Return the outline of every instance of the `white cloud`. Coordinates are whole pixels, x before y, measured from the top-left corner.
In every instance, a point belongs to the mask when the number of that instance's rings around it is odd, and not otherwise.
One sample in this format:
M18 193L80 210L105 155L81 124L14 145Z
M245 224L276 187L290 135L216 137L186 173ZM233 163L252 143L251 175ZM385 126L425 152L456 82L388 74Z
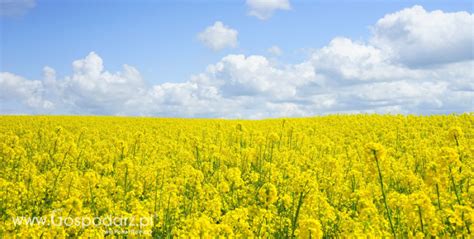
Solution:
M11 73L5 72L0 72L0 100L2 104L2 110L11 112L12 113L22 113L23 107L19 106L24 105L34 111L32 112L40 112L44 110L49 110L54 108L54 104L51 102L45 99L44 94L45 90L41 81L33 80L28 80L20 76ZM8 109L4 108L8 104L15 104L14 108L15 107L20 107L17 109Z
M127 101L142 94L145 90L145 83L142 79L138 70L131 66L127 65L123 65L123 72L111 73L103 70L103 61L95 52L91 52L83 59L77 60L72 63L73 69L73 75L65 78L61 86L64 93L63 98L65 99L65 103L72 107L78 111L84 111L84 109L88 109L87 113L103 113L112 114L120 110Z
M472 100L474 88L472 82L474 61L446 65L436 70L429 69L417 70L402 67L388 74L373 70L380 67L382 71L393 69L399 66L392 66L377 57L370 57L378 51L343 39L336 39L328 46L318 51L307 61L293 65L275 65L263 56L228 55L216 63L211 65L203 72L182 83L167 83L150 86L146 85L135 68L125 65L121 72L111 73L103 69L102 59L93 52L84 58L73 62L73 75L57 80L53 68L45 67L43 81L28 80L10 73L1 73L0 80L2 103L9 104L7 98L14 101L21 101L24 106L36 110L32 112L49 112L53 105L57 107L55 112L74 114L152 115L182 117L207 117L254 118L310 115L341 112L417 113L460 112L472 110ZM331 62L342 65L340 71L320 63ZM346 72L347 65L358 70L350 74ZM339 60L340 55L345 56L349 63Z
M283 54L283 51L277 46L273 46L271 47L267 50L270 54L271 54L275 56L279 56Z
M17 112L47 112L77 114L156 115L161 116L189 117L262 118L266 117L303 116L332 113L438 113L469 112L474 110L474 60L472 55L461 57L456 53L450 54L464 41L456 41L451 46L430 48L433 52L442 51L454 57L449 60L436 61L436 66L417 67L422 63L427 64L423 54L418 61L415 55L403 59L403 49L394 46L408 44L404 41L394 41L382 44L377 39L382 35L374 31L374 37L369 42L359 42L343 37L335 38L322 48L315 50L307 60L297 64L284 64L272 61L263 56L235 54L228 55L182 83L166 83L148 86L134 67L124 65L120 72L112 73L104 69L102 58L92 52L84 58L73 62L71 75L59 79L53 68L45 67L43 81L29 80L7 72L0 73L0 100L2 113ZM428 19L435 22L440 18L458 14L440 12ZM464 26L453 20L449 28L456 32ZM13 111L8 109L18 105L31 111ZM411 31L400 31L408 35L419 30L409 28ZM417 22L415 28L425 28L423 24ZM414 7L415 11L420 11L419 7Z
M289 0L247 0L246 3L249 9L249 15L255 16L256 17L262 20L265 20L271 17L276 10L290 10L291 8Z
M0 7L1 11L0 12L0 16L12 17L21 16L27 13L30 9L34 8L36 4L36 0L0 0Z
M202 32L198 34L198 40L208 47L214 50L220 50L228 47L233 48L237 47L238 43L238 31L229 27L225 25L220 21L216 21L213 25L208 27Z
M278 68L272 65L265 57L256 55L246 57L243 55L228 55L219 62L209 66L206 72L197 77L204 78L206 82L211 82L212 86L217 87L225 97L244 96L258 96L267 95L278 99L295 97L297 87L314 79L314 68L309 64L292 65L285 68Z
M440 64L468 60L473 58L474 50L474 15L467 12L462 12L446 13L440 10L428 12L421 6L415 6L395 13L389 14L378 20L373 29L374 34L371 42L376 46L391 54L392 59L403 64L416 67L434 64Z
M362 81L381 81L394 80L402 78L413 78L422 77L417 71L408 69L390 62L388 55L380 49L370 45L362 43L358 43L346 38L335 38L326 46L316 51L311 58L312 63L317 67L319 73L324 74L328 79L337 80Z
M55 82L56 80L56 71L52 68L48 66L46 66L43 68L43 72L45 79L46 80L51 82Z

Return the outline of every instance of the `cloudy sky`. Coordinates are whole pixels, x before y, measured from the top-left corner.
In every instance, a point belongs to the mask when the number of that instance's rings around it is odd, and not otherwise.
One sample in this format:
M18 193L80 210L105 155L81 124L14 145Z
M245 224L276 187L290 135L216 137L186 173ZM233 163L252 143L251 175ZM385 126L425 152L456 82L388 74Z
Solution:
M298 0L142 0L136 1L115 0L0 0L0 114L47 114L126 115L176 117L247 118L290 117L346 113L446 114L474 111L474 19L472 2L440 0L424 1Z

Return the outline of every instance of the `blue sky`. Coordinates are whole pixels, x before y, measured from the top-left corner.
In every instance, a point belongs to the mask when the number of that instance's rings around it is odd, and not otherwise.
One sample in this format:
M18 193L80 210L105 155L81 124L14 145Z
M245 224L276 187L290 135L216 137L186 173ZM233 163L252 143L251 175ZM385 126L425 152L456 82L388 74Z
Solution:
M12 7L8 0L2 0L1 31L1 66L4 88L11 87L20 92L0 99L2 113L35 113L153 115L189 117L257 117L298 116L344 112L443 113L472 111L472 81L473 35L472 26L459 26L459 22L472 23L473 2L469 1L301 1L275 0L223 1L136 1L20 0L18 6ZM333 41L338 38L349 39L348 54L356 52L359 45L366 47L370 55L386 54L377 64L403 66L395 72L408 71L395 79L374 79L369 83L393 85L405 91L423 88L440 94L433 99L400 100L398 95L385 104L370 101L374 96L352 96L340 99L335 92L357 91L361 87L374 87L359 76L353 76L363 82L350 89L353 81L343 74L332 74L333 68L325 74L321 63L334 61L334 54L322 59L323 50L333 45L334 49L343 45ZM392 57L395 42L386 43L383 30L395 31L395 22L386 29L375 24L387 14L394 14L405 9L413 9L417 5L424 10L416 13L425 14L426 24L416 25L416 18L405 26L420 27L407 34L405 42L409 42L410 34L429 31L429 18L443 18L437 14L429 14L436 10L449 17L452 12L461 14L445 22L449 34L464 34L456 41L448 41L460 47L445 47L418 39L425 45L430 44L423 53L430 54L453 55L450 59L423 69L423 75L418 66L410 66L408 62L419 61L408 55L404 62L406 51ZM136 91L142 92L140 97L110 97L103 91L118 88L121 95L126 85L101 85L108 77L85 78L77 76L76 72L89 73L74 68L71 63L82 58L87 61L87 55L91 61L96 57L103 61L102 71L112 74L123 72L122 65L127 64L140 73L140 83ZM208 46L198 35L219 21L226 28L238 34L216 50ZM438 81L423 82L423 86L416 85L433 74L438 76L454 72L464 80L455 86L444 77ZM285 81L295 81L305 77L295 67L310 63L313 75L300 85L286 84ZM261 69L240 72L231 67L240 65L238 55L243 55L248 67L262 63ZM295 87L294 92L276 100L273 84L285 88ZM463 105L447 100L450 92L443 92L447 89L461 88L462 94L455 93ZM44 66L54 69L55 86L46 84ZM155 99L161 97L187 97L180 94L188 94L198 98L189 101L203 103L198 105L179 99ZM79 91L85 80L90 80L99 91ZM251 13L255 8L252 3L262 6L256 12L271 13L263 18ZM150 103L144 110L129 110L141 101ZM277 81L254 83L267 73ZM225 65L218 73L208 71L208 66ZM200 90L215 90L215 97L210 99ZM233 89L240 87L245 90L225 93L226 85ZM282 53L276 54L268 51L270 47L278 48ZM371 70L348 64L363 73ZM61 102L62 94L76 96ZM433 39L444 33L433 29ZM248 102L261 102L262 108L255 107ZM41 86L35 90L31 83L39 82ZM54 106L39 107L48 101ZM370 52L373 45L380 52ZM220 39L227 39L225 35L216 35ZM13 83L13 76L22 78ZM61 88L53 93L51 87ZM301 93L313 88L315 92ZM214 84L204 83L211 78ZM406 79L407 74L417 79ZM94 94L105 94L94 99ZM75 89L67 93L67 87ZM468 53L461 56L461 50ZM235 110L218 110L222 108ZM407 12L407 16L415 16Z

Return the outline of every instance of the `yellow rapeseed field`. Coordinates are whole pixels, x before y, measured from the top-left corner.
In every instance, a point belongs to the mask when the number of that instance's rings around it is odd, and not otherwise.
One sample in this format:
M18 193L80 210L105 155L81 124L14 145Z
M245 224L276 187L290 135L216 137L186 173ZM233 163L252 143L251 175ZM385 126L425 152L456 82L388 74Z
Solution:
M418 116L360 115L250 121L238 120L174 119L95 117L0 116L0 237L62 238L67 237L100 238L109 235L132 237L225 238L269 238L376 237L472 237L474 218L474 188L473 184L474 146L474 114Z

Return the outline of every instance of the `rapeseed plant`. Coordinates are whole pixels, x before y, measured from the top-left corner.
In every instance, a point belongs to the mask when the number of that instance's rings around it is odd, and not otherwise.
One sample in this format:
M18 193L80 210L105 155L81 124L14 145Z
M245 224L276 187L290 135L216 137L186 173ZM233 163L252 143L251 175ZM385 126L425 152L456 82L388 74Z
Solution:
M474 149L474 118L472 114L435 116L409 116L361 115L251 121L239 120L205 120L91 117L0 116L0 238L22 237L41 238L103 238L109 235L130 237L181 238L256 238L391 237L401 238L424 237L472 237L474 193L473 181ZM86 225L82 222L70 221L76 219L106 220L94 225ZM29 218L46 219L47 223L25 223ZM107 218L126 219L112 226L107 223Z

